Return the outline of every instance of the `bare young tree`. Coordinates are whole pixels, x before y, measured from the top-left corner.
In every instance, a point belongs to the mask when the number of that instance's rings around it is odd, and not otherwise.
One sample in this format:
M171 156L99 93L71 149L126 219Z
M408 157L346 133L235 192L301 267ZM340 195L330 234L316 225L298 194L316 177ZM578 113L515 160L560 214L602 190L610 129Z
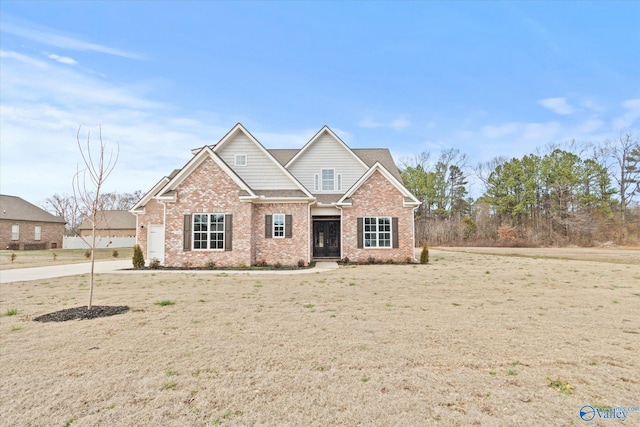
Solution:
M637 136L634 136L630 130L622 130L620 134L618 141L608 141L607 146L608 153L616 171L613 175L614 180L616 181L618 193L620 198L621 220L623 226L626 222L626 211L633 198L637 194L640 177L640 143Z
M96 239L96 225L99 219L101 191L105 182L113 171L117 162L119 154L119 145L114 152L113 148L107 154L107 146L102 137L101 126L99 132L99 144L92 147L90 137L90 132L87 132L86 144L81 143L80 136L81 127L77 133L77 143L84 165L84 169L78 168L73 180L74 198L79 210L83 213L92 226L90 241L85 240L90 247L90 260L91 264L88 309L92 309L92 301L94 286L94 274Z

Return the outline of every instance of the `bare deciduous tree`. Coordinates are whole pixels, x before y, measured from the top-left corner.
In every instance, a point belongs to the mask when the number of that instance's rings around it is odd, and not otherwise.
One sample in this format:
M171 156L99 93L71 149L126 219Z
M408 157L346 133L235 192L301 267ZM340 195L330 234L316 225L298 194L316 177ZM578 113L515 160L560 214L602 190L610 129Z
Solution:
M100 209L100 196L104 183L113 171L117 162L119 153L119 145L114 153L113 149L107 154L107 146L102 137L101 127L99 131L99 145L92 147L89 132L85 144L81 143L80 136L81 127L77 133L77 143L84 165L84 169L78 168L73 180L74 199L80 211L84 212L92 227L92 232L88 242L91 251L90 260L91 264L90 275L90 291L88 305L88 309L91 310L94 285L95 250L96 244L96 226Z

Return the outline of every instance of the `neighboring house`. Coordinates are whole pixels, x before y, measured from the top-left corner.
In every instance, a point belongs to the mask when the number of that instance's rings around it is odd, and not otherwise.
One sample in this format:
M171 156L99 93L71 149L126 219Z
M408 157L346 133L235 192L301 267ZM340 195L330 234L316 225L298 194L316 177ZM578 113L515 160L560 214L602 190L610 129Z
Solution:
M65 230L65 220L50 213L16 196L0 195L0 249L21 250L52 249L62 248L62 241Z
M259 263L291 265L314 260L347 258L355 262L373 260L403 262L414 259L414 211L421 203L403 186L400 174L388 149L351 149L325 125L302 149L265 149L241 124L237 124L217 144L192 150L193 157L183 168L160 180L131 210L137 217L137 242L146 254L147 260L156 258L166 266L204 266L210 262L220 265L252 265Z
M125 210L106 210L97 212L96 225L96 237L135 237L136 233L136 216L130 212ZM78 226L78 234L82 237L92 237L92 224L90 220L86 219Z

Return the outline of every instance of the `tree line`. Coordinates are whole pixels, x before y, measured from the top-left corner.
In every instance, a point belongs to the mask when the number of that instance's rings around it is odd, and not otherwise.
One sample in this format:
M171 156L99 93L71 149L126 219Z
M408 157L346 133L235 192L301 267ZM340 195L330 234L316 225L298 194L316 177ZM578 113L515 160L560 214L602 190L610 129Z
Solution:
M416 211L416 242L438 245L591 245L607 242L619 244L637 244L640 239L640 208L636 200L640 192L640 147L637 136L630 131L622 131L618 139L595 143L568 143L551 145L519 158L498 157L470 168L467 156L456 149L443 150L433 161L430 153L423 153L402 161L400 168L404 184L423 203ZM475 199L468 196L469 181L474 178L482 185L482 194Z
M64 193L60 194L57 193L45 199L41 204L41 207L53 214L62 218L67 222L66 226L65 233L70 236L78 235L78 227L90 213L90 209L86 209L87 204L80 202L78 194L69 195ZM141 190L137 190L131 193L119 193L115 192L103 193L98 194L96 206L97 211L112 210L129 210L142 198L143 194Z

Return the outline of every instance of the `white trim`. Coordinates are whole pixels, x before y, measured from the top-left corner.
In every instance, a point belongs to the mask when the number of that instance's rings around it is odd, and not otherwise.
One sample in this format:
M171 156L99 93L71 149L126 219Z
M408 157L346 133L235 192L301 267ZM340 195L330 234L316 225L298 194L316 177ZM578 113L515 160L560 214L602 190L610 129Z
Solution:
M395 188L399 190L403 197L411 199L411 202L403 201L403 207L411 207L418 206L421 204L410 191L383 166L380 162L376 162L336 203L336 205L352 206L350 202L346 202L346 199L350 198L360 186L361 186L372 176L375 171L379 171Z
M289 168L295 161L303 155L303 153L321 137L323 133L326 133L332 137L340 144L362 165L364 169L368 169L368 165L347 146L326 124L317 132L305 146L301 149L285 164L285 168Z
M391 216L362 216L362 231L363 235L362 237L363 249L393 249L393 220ZM375 219L375 223L376 229L375 233L376 237L376 246L366 246L366 242L365 235L366 234L365 227L366 227L365 220L367 218L371 219ZM381 246L378 244L380 240L379 220L383 218L388 219L389 221L389 246ZM386 233L384 230L382 233Z
M165 176L152 187L152 189L143 196L129 211L134 214L139 213L145 214L144 208L149 201L156 195L160 193L158 192L171 180Z
M302 191L308 196L313 197L304 186L284 167L280 164L270 152L240 123L238 123L213 147L212 151L215 153L221 149L226 143L228 143L237 132L241 132L247 136L251 142L253 142L273 163L277 167Z
M191 249L194 251L224 251L225 249L226 234L225 213L217 212L192 212L191 215ZM195 215L207 215L207 231L198 233L207 233L206 248L195 248ZM219 231L214 231L210 230L210 224L211 226L210 217L213 215L222 217L222 224L223 228L222 233L222 248L210 248L210 237L211 233L219 233Z
M209 147L205 147L188 162L180 171L161 191L168 191L175 190L205 159L210 158L243 190L249 193L250 196L257 197L246 183L214 152Z
M285 238L286 228L286 215L282 213L275 213L277 214L272 214L272 235L271 233L272 238ZM275 217L277 216L281 216L282 218L282 235L280 236L276 236L276 224Z
M235 154L234 163L234 165L240 167L244 167L248 165L248 155L246 154ZM239 160L239 158L244 158L244 162L240 163Z
M322 167L320 173L320 188L319 192L326 193L335 193L336 191L336 173L335 168L326 168ZM332 189L325 189L324 186L325 182L324 173L326 171L331 171L332 173L331 183L332 185ZM330 181L326 179L327 183Z

